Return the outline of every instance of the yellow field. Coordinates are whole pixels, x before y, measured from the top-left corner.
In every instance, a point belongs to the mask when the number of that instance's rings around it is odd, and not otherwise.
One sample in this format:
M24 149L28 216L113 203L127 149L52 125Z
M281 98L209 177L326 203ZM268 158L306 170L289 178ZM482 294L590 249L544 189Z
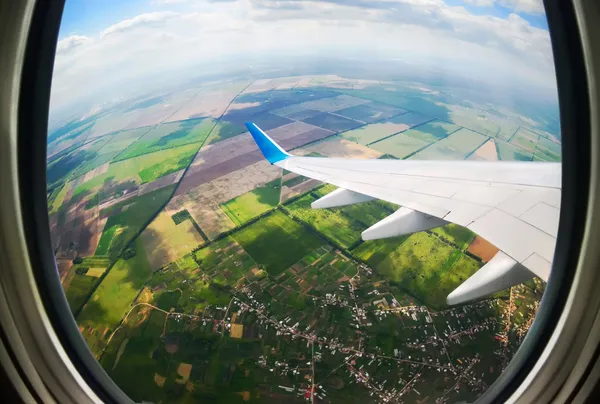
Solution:
M104 267L96 267L92 268L89 268L87 272L86 273L87 276L98 277L100 277L106 270L106 268Z
M140 237L149 262L152 269L155 270L168 263L174 261L186 254L199 245L203 243L203 239L190 220L186 220L177 225L175 223L169 214L163 210L142 233Z

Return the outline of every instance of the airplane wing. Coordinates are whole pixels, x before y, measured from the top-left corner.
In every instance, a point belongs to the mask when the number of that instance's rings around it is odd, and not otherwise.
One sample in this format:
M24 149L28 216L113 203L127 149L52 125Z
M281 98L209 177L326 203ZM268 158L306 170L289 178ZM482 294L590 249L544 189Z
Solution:
M294 156L286 152L254 123L245 123L264 156L272 164L301 175L335 185L340 188L312 203L313 209L343 206L375 199L380 199L400 205L400 209L363 232L362 239L369 240L397 236L438 227L451 222L470 229L493 244L501 250L476 273L447 296L447 304L458 304L494 293L537 276L546 282L549 277L558 228L561 194L561 163L523 162L432 161L419 161L368 159L367 160Z

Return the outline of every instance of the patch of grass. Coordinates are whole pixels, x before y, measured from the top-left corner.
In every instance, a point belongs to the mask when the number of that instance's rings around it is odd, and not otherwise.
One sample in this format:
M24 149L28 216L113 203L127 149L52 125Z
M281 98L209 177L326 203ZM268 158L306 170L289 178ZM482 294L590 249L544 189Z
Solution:
M475 233L474 233L468 229L453 223L444 226L431 229L431 232L436 234L441 238L453 244L463 251L468 247L475 237Z
M403 235L405 236L375 240L370 240L363 243L353 250L352 251L352 255L367 263L370 266L374 268L378 266L387 256L397 249L400 245L410 237L410 235Z
M176 225L180 224L182 222L191 218L191 217L188 210L184 209L184 210L178 212L171 216L171 217Z
M296 217L312 226L318 231L322 233L343 247L348 248L362 239L360 233L367 228L364 224L355 220L351 217L343 214L341 209L337 208L327 209L312 209L310 205L316 200L312 195L308 194L286 206L291 215Z
M148 193L141 196L138 196L114 205L102 211L101 214L108 214L110 216L105 226L96 251L97 255L109 255L115 259L130 240L140 232L140 231L172 195L175 185L171 185ZM127 210L121 211L125 205L131 205Z
M280 180L278 179L264 185L224 203L220 206L226 214L235 224L239 225L257 216L278 205L281 191Z
M71 280L65 294L72 313L75 313L83 304L89 295L98 278L91 276L76 274Z
M231 235L257 263L264 265L268 273L273 276L277 275L298 261L309 252L324 244L321 240L280 211L276 211L235 233Z
M429 300L434 307L444 307L447 295L450 293L463 282L480 269L483 264L466 255L461 253L453 256L454 260L448 270L443 273L436 287L430 290Z
M455 249L435 237L424 232L413 234L403 243L393 251L376 266L377 272L398 284L430 307L440 307L437 300L432 300L430 295L432 288L437 287L443 273L444 264L451 258Z

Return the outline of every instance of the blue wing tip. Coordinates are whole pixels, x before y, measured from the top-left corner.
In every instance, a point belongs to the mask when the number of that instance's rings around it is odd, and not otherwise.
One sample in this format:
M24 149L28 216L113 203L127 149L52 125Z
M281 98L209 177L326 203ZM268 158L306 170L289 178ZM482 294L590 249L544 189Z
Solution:
M266 159L272 164L274 164L285 159L291 155L287 153L276 143L255 124L252 122L246 122L245 125L248 129L259 148Z

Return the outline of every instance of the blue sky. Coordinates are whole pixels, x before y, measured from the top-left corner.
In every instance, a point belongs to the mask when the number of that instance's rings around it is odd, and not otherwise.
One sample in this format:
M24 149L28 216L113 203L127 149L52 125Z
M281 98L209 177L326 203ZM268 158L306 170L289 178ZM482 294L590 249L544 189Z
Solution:
M332 49L356 52L376 52L380 57L406 61L412 63L462 69L466 74L495 83L512 80L548 87L555 86L550 40L541 0L227 0L67 0L61 27L53 83L52 106L61 106L76 103L79 98L101 91L122 98L135 81L139 88L145 77L189 67L225 56L251 52L258 54L275 54L292 51L328 52Z

